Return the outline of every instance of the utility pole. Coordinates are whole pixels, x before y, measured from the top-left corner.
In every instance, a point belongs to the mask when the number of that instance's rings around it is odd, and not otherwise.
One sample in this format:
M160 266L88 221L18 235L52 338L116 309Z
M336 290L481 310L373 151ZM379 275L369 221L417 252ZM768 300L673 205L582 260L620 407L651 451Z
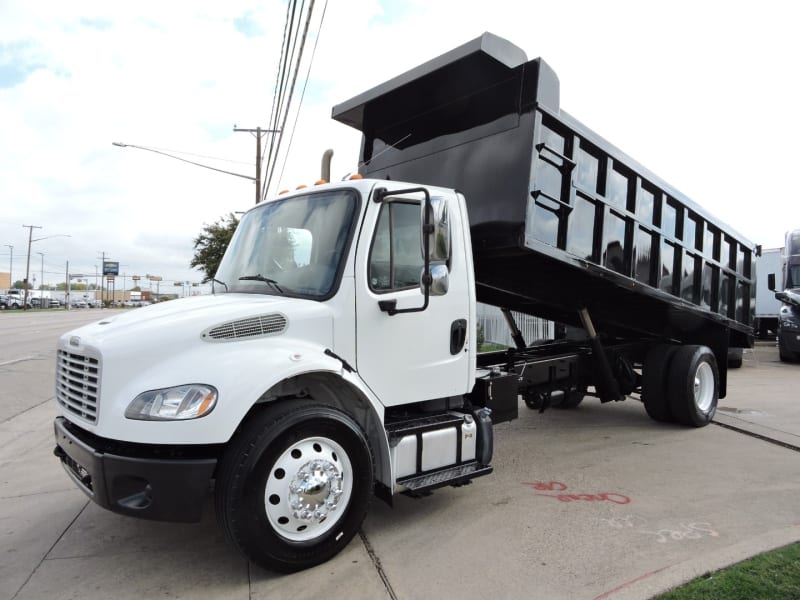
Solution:
M12 272L13 264L13 250L14 246L12 245L8 245L8 244L5 246L9 247L10 251L9 272L9 289L11 289L13 285L13 276Z
M42 300L44 287L43 268L44 253L40 252L36 252L41 255L41 268L40 291L40 309L42 306L41 307Z
M105 309L106 291L107 283L106 285L105 266L105 252L101 250L102 260L101 267L102 275L102 279L104 283L101 292L101 307Z
M29 228L29 239L28 243L27 254L26 275L23 284L24 289L23 310L27 310L28 306L28 285L30 266L30 252L32 241L32 233L33 229L42 229L42 226L27 225L23 225L24 228Z
M233 130L235 132L248 132L254 134L257 143L256 154L256 175L255 182L256 186L255 199L255 203L258 204L261 198L261 183L262 149L261 138L267 133L277 133L281 130L265 129L258 127L254 129L250 128L238 128L235 124Z

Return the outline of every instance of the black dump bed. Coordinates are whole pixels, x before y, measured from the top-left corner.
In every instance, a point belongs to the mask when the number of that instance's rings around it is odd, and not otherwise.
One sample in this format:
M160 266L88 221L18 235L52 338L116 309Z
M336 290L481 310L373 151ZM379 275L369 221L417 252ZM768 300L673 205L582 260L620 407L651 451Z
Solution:
M333 108L334 118L363 132L359 172L364 176L454 188L466 194L471 227L479 301L567 323L578 324L577 309L587 307L597 329L607 336L673 338L688 343L708 343L750 346L755 294L755 256L752 244L559 108L559 79L542 59L528 61L522 49L488 32L477 39Z

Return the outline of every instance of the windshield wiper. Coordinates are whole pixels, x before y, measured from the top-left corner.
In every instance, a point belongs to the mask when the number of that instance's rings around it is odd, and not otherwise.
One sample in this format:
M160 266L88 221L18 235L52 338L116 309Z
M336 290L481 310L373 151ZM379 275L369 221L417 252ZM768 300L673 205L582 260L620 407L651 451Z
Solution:
M277 281L273 279L268 278L259 274L257 275L253 275L243 276L238 278L239 281L259 281L264 282L273 286L277 289L279 293L283 294L284 293Z
M210 279L214 283L218 283L225 287L226 292L228 292L228 287L226 283L215 278ZM212 287L212 292L213 290L213 285Z

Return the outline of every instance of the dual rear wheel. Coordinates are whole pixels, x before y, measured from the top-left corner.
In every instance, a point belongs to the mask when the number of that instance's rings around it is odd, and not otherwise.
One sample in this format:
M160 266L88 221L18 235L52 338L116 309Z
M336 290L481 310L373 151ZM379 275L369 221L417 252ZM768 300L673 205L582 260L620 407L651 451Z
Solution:
M684 425L702 427L711 421L716 411L719 395L719 374L716 359L713 353L708 347L695 345L679 346L660 345L653 348L648 354L644 362L642 378L642 398L648 415L655 420L666 422L677 422Z

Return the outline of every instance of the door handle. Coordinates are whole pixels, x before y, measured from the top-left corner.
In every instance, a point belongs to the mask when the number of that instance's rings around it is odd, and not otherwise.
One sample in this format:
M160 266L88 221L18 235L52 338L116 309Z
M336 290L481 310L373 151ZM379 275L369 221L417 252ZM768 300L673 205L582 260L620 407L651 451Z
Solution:
M467 319L458 319L451 324L450 339L450 351L451 355L455 355L462 351L466 341L467 325Z

